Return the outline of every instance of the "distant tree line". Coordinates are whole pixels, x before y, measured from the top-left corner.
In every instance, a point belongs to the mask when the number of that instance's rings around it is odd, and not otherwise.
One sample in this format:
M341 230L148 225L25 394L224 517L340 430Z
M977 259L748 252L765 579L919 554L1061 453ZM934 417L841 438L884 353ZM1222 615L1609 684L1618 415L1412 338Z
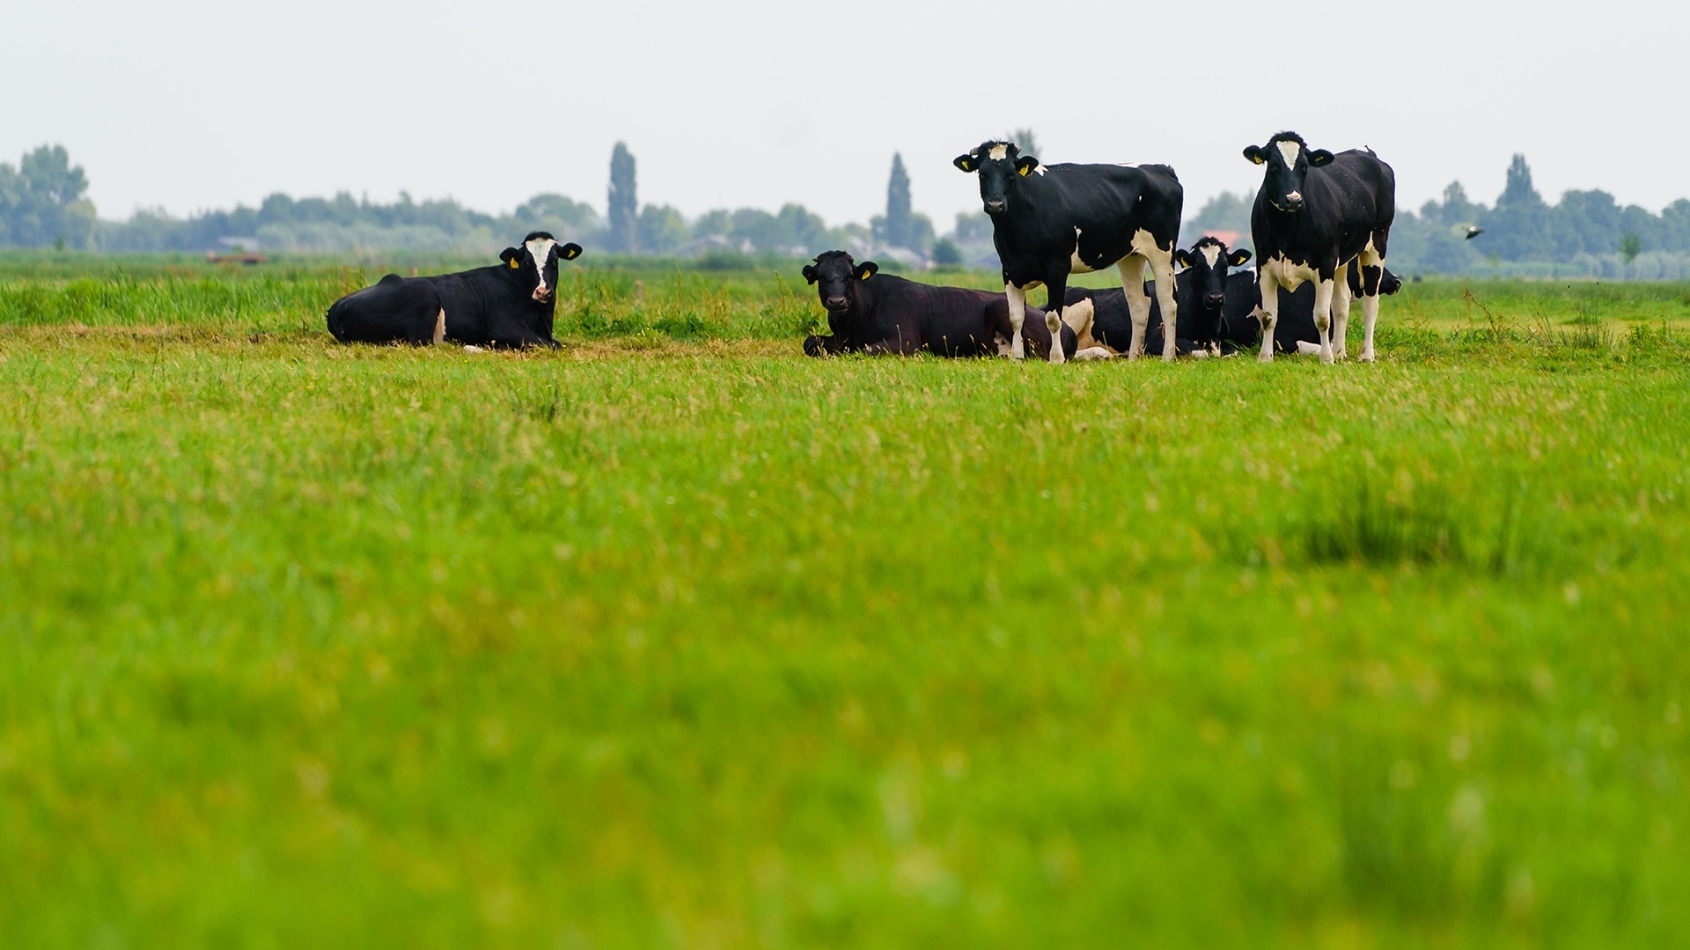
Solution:
M56 246L82 249L91 245L96 225L95 206L84 197L89 183L81 166L72 167L66 150L61 146L42 146L23 156L18 167L0 162L0 246Z

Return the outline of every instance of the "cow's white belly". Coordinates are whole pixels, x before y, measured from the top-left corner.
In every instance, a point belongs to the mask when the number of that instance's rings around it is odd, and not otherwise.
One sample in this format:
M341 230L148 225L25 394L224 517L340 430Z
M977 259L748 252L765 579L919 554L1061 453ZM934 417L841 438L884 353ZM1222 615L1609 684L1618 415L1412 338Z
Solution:
M1291 261L1281 254L1259 264L1261 278L1270 279L1276 284L1293 291L1304 282L1317 280L1318 274L1314 267L1308 263Z

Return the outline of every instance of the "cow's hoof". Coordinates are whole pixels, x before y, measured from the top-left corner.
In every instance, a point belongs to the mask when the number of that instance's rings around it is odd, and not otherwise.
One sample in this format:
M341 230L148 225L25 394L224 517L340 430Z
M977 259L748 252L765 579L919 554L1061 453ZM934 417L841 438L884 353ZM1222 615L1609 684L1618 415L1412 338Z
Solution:
M1375 353L1370 350L1364 350L1359 358L1359 362L1367 363L1371 363L1375 362Z
M1273 362L1273 358L1272 354L1260 354L1258 357L1258 363L1269 364Z
M822 355L823 349L823 345L819 337L814 335L810 335L803 341L803 351L806 356L815 357Z

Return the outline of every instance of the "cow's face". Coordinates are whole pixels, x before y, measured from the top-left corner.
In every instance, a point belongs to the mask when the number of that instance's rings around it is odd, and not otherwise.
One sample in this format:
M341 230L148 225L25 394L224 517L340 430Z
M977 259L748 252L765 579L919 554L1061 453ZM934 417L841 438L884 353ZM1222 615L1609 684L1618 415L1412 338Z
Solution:
M1199 310L1194 316L1198 338L1205 341L1218 339L1229 269L1243 265L1251 259L1251 252L1245 249L1229 251L1224 243L1214 238L1204 236L1189 249L1176 252L1176 261L1189 271Z
M500 254L501 261L517 275L532 300L538 303L552 302L555 292L559 260L573 260L581 254L583 248L573 243L558 244L550 234L543 232L533 232L526 237L520 248L508 248Z
M816 285L820 302L832 315L847 312L857 299L857 283L865 281L878 272L878 266L873 261L855 265L851 256L843 251L829 251L815 258L813 263L804 267L802 273L808 283Z
M1034 174L1043 174L1043 168L1034 156L1021 156L1015 144L992 140L955 159L954 164L964 172L977 173L984 210L989 215L995 217L1009 211L1019 179Z
M1249 146L1244 151L1244 156L1255 164L1267 166L1262 192L1273 207L1279 211L1292 213L1302 210L1306 178L1309 168L1325 166L1334 160L1333 154L1325 150L1310 150L1297 133L1283 132L1271 138L1266 146Z

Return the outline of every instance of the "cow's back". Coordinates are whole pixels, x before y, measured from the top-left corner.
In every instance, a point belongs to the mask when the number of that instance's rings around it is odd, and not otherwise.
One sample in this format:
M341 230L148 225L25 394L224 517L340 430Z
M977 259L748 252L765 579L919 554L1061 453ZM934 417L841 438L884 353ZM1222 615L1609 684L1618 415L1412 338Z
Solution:
M375 284L349 294L334 302L326 313L327 327L336 340L343 343L356 342L385 343L404 341L418 344L432 341L436 335L442 305L435 289L425 278L403 278L396 274L388 274Z

